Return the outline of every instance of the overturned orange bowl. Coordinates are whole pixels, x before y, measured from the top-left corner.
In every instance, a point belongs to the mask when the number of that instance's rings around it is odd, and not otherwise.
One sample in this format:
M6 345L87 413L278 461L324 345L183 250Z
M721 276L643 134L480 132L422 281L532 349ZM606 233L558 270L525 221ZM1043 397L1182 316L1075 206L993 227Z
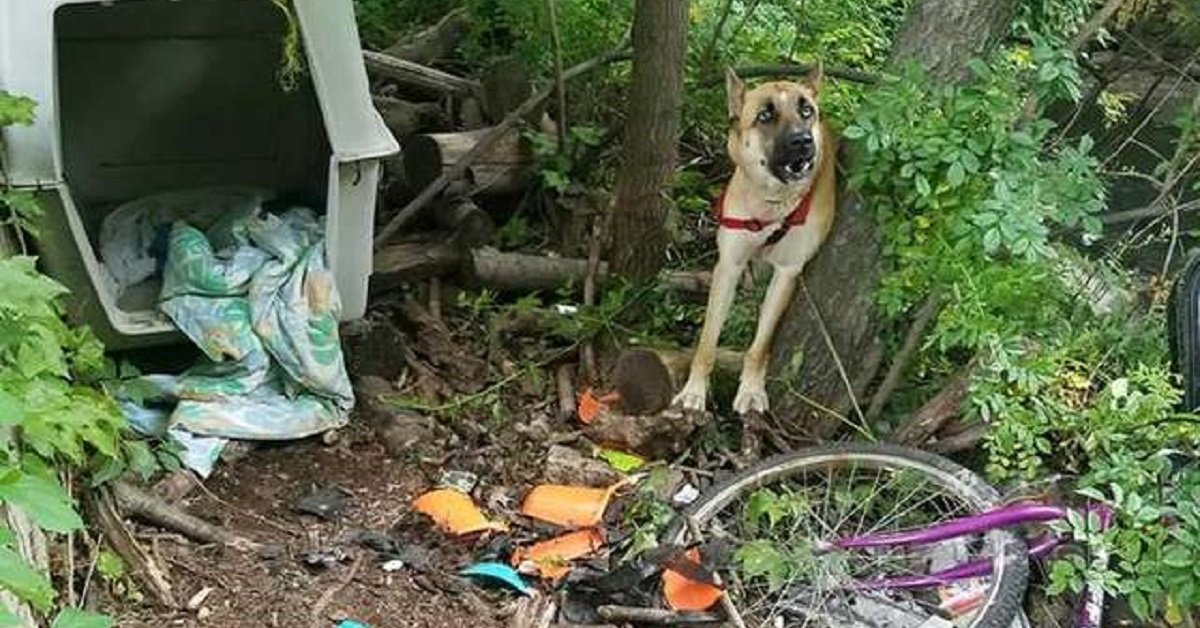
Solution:
M722 589L708 583L693 581L673 570L667 569L662 573L663 594L668 606L672 609L678 611L692 611L696 612L708 610L718 602L723 594ZM698 550L694 548L685 553L686 557L699 565L700 555Z
M505 532L509 528L503 523L490 521L468 495L453 489L439 489L422 494L413 502L413 506L417 511L430 517L442 530L455 535L464 535L487 531Z
M620 482L607 488L597 488L563 485L540 485L531 490L523 502L521 512L529 517L568 528L582 528L598 526L602 521L613 494L626 483Z
M593 554L602 548L605 542L604 532L598 528L585 528L552 538L515 551L512 556L512 565L517 566L528 561L535 566L540 576L549 580L559 580L570 572L569 562Z

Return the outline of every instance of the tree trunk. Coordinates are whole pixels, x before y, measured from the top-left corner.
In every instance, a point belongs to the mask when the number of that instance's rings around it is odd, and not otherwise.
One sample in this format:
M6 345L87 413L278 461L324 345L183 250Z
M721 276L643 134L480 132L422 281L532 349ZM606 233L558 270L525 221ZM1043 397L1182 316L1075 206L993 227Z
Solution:
M633 28L634 54L630 96L623 148L623 165L617 176L612 238L614 271L630 277L649 280L661 269L667 240L666 221L667 204L664 195L671 183L677 159L677 147L683 92L683 77L689 4L687 0L636 0Z
M840 417L859 422L838 365L839 360L861 409L865 391L880 372L883 351L878 338L881 317L875 305L875 295L882 274L880 233L874 219L853 194L841 194L835 223L828 240L803 273L809 294L821 315L838 359L834 359L812 307L800 290L776 333L771 359L773 408L780 419L819 437L829 436L840 425ZM960 78L970 57L986 54L1009 28L1015 0L918 0L908 11L907 18L892 47L892 65L915 61L946 81Z
M909 9L905 20L893 43L890 60L890 65L897 66L913 61L925 67L933 77L950 82L964 77L967 62L990 51L1007 31L1011 23L1016 4L1016 0L920 0Z

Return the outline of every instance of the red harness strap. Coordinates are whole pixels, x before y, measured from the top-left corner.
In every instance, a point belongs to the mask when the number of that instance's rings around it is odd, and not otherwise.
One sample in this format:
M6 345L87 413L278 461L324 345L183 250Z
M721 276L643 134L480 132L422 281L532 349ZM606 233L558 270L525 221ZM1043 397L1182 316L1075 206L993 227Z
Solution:
M723 190L713 206L713 213L721 227L732 230L745 230L757 233L778 223L778 227L767 239L763 246L770 246L782 239L791 228L804 224L811 209L811 190L802 198L796 206L780 223L767 222L753 218L745 219L724 216L724 203L727 190Z

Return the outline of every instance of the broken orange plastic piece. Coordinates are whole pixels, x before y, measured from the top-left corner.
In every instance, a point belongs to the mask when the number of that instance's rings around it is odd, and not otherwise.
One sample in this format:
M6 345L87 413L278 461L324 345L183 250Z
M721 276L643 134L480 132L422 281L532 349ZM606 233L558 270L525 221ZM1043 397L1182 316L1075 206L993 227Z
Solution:
M596 526L601 523L610 500L617 490L627 483L623 481L606 488L597 488L563 485L540 485L531 490L523 502L521 513L532 518L569 528L583 528Z
M542 578L555 581L567 575L570 571L569 562L592 554L602 548L605 542L604 532L598 528L585 528L537 543L529 547L516 550L511 559L513 565L518 566L526 562L533 563Z
M716 604L723 594L722 589L711 584L691 580L673 570L667 569L662 573L663 592L665 600L670 608L677 611L703 611L707 610ZM700 561L700 555L698 550L694 548L686 552L686 557L698 565Z
M585 424L590 424L596 420L601 414L610 410L610 404L620 399L619 393L613 392L597 397L591 389L586 389L580 396L577 408L577 413L581 422Z
M504 523L489 521L468 495L453 489L438 489L424 494L414 500L413 507L418 511L432 518L437 525L446 532L459 536L478 532L489 531L505 532L508 528Z

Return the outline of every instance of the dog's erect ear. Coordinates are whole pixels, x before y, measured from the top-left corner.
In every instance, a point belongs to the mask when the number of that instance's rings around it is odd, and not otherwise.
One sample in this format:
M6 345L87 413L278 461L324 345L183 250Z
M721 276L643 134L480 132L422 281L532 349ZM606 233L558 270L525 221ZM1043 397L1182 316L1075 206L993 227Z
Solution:
M824 77L823 62L818 59L809 70L806 81L814 93L820 93Z
M725 73L726 81L728 113L730 120L735 120L741 116L744 103L746 90L744 82L738 77L732 67L727 67Z

